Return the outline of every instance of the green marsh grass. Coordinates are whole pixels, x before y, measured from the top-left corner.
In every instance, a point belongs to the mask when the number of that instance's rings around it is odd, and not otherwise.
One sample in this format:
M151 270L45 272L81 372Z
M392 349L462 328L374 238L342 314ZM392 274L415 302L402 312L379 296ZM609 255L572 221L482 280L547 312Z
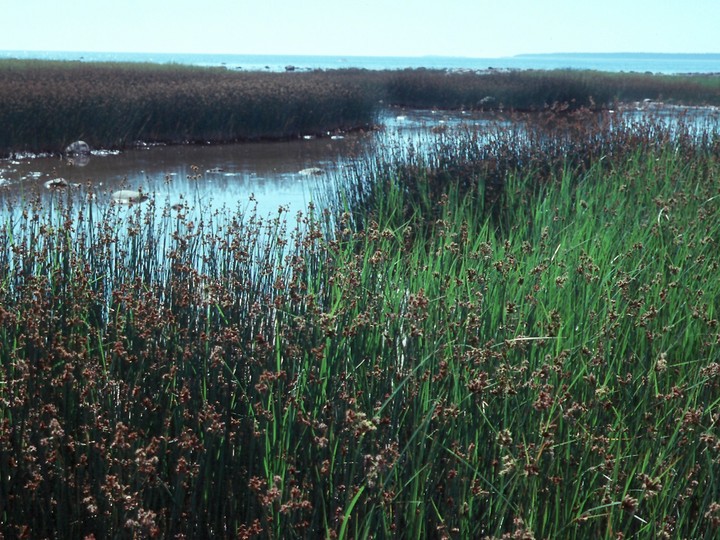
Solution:
M52 212L32 203L6 215L0 235L0 519L5 537L94 537L361 538L715 538L720 524L719 353L717 243L720 239L720 166L717 135L659 137L655 127L637 125L624 131L546 131L541 149L517 139L480 141L472 134L448 133L428 155L398 162L393 152L340 181L340 189L365 196L344 198L345 206L264 217L239 209L198 213L188 206L176 210L153 199L130 209L88 200L58 201ZM561 149L590 139L600 141L591 160Z

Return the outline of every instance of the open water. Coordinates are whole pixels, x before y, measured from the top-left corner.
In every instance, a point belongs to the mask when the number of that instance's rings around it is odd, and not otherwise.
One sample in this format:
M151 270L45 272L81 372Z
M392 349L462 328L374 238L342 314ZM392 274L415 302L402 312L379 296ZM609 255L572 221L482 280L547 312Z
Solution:
M534 54L495 58L438 57L434 56L414 57L307 56L284 56L145 53L79 52L45 51L0 51L0 58L129 62L174 63L203 66L224 66L230 69L273 71L283 71L290 65L299 70L353 68L377 70L414 68L482 70L493 69L585 69L618 72L647 72L668 74L683 73L720 73L720 54L592 53Z
M17 154L9 159L0 159L0 200L32 199L37 195L50 198L60 192L75 192L80 195L90 189L101 199L110 200L112 192L125 189L140 190L162 202L178 205L184 201L235 208L245 206L251 198L262 216L276 211L281 205L293 212L303 211L309 202L326 198L325 191L334 185L334 180L357 161L372 153L378 144L403 148L410 142L417 148L434 140L446 128L458 127L477 128L489 127L497 121L493 114L480 112L448 113L433 111L387 111L380 119L382 130L369 132L358 132L322 137L309 136L287 141L208 145L159 145L136 148L120 152L97 149L85 160L69 160L50 155Z

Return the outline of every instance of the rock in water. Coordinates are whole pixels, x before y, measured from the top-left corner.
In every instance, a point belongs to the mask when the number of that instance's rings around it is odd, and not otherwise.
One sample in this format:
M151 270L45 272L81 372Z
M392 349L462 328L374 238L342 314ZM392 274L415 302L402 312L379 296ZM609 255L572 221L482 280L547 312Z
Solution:
M139 191L129 190L122 190L112 193L112 199L118 203L123 204L128 204L139 203L144 201L148 199L147 195Z
M309 168L303 169L298 172L298 174L306 176L321 175L324 171L321 169L317 167L313 167Z
M54 178L56 179L49 180L44 183L44 186L49 189L62 189L66 188L70 184L63 178Z
M66 154L75 156L80 155L89 155L91 150L88 144L85 141L79 140L72 143L66 147L65 152Z

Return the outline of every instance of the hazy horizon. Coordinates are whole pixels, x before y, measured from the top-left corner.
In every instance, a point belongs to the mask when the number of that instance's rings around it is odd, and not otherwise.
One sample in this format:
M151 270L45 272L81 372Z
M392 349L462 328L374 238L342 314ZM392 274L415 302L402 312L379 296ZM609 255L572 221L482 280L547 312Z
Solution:
M166 56L175 55L226 56L308 57L369 58L447 58L470 59L500 59L533 56L715 56L720 57L720 52L699 52L695 53L681 52L626 51L595 52L577 51L531 52L525 52L504 56L482 56L422 54L418 55L391 55L337 54L263 53L238 53L175 51L171 52L149 51L97 50L25 49L0 49L4 53L38 53L89 54L126 54L149 55L153 54Z

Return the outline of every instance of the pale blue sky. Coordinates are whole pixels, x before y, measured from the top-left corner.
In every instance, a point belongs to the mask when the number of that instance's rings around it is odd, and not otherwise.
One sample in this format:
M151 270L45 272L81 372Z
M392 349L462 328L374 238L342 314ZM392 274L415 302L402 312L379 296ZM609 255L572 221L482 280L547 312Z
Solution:
M70 51L328 55L501 57L524 53L570 52L637 52L720 53L720 0L611 0L590 2L583 0L357 0L350 2L337 0L0 0L3 22L0 37L0 50L55 50Z

